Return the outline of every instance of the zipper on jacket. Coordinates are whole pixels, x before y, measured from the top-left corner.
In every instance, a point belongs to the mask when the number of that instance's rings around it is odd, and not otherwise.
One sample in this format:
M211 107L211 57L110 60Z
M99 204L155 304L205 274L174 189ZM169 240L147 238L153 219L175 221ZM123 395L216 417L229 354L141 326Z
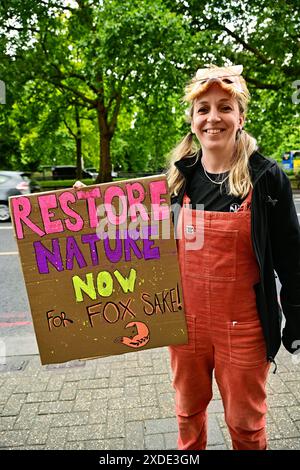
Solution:
M258 252L256 239L254 229L254 225L252 221L251 225L251 229L252 235L253 245L255 256L259 265L260 274L261 272L262 274L262 266L260 256Z
M252 212L251 223L251 231L253 243L253 247L256 259L258 263L259 267L260 274L261 280L263 276L262 268L262 265L260 255L257 248L257 241L255 236L254 225L254 215ZM256 184L253 187L253 194L254 192L254 191ZM262 284L262 289L263 287L263 282ZM252 203L252 207L253 209L253 205Z

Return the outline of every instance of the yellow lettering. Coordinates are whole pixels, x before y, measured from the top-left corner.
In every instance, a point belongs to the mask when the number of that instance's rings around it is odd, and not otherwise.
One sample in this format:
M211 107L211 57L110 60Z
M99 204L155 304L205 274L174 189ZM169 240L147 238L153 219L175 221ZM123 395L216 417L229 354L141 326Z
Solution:
M86 274L86 282L83 280L78 276L73 276L72 280L74 289L75 291L76 301L78 302L82 302L83 298L82 291L88 295L91 299L95 300L96 298L96 293L94 285L93 277L93 273L90 273Z
M127 293L128 291L133 292L134 290L136 278L136 270L132 268L130 270L129 277L123 277L123 276L118 270L114 271L114 274L120 285L123 290L124 293Z
M97 287L99 295L103 296L104 297L108 297L112 294L113 290L113 281L112 277L110 273L106 271L103 271L98 274L97 279Z

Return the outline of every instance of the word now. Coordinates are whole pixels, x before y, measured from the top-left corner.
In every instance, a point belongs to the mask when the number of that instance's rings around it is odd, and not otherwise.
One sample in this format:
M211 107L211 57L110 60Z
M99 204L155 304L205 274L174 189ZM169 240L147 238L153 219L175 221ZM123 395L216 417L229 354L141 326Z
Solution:
M85 280L80 278L78 275L73 276L72 280L75 293L76 301L81 303L83 300L83 291L90 299L95 300L98 294L103 297L108 297L112 295L114 288L114 280L112 275L107 271L102 271L97 274L96 281L96 286L93 273L86 273ZM114 275L122 289L125 293L134 291L134 289L136 278L136 270L131 267L128 277L123 277L123 275L117 270L114 271Z
M99 223L99 207L104 210L103 216L107 218L109 224L118 226L126 222L129 217L132 222L136 222L138 212L143 221L149 221L151 216L154 221L169 219L169 210L166 199L162 196L167 194L166 179L149 182L149 191L150 205L149 212L143 203L148 195L147 191L141 183L137 182L125 184L125 189L116 185L110 186L102 192L99 186L90 190L70 191L65 191L59 194L45 194L36 197L37 205L32 206L33 198L25 196L14 197L11 201L11 205L14 218L17 239L24 239L24 226L28 227L34 233L41 237L47 234L59 233L69 230L73 232L78 232L83 229L86 219L90 228L96 228ZM118 203L120 214L115 214L115 208L112 202ZM80 207L85 212L83 216L78 212ZM39 225L35 222L40 218Z

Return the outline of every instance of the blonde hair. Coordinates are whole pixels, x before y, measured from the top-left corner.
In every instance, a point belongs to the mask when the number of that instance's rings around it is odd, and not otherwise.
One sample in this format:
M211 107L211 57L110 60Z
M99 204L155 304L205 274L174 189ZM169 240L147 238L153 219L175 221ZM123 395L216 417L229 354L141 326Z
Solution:
M235 148L231 160L231 166L229 171L228 184L229 194L237 197L244 198L253 186L251 180L248 164L249 158L257 148L256 140L244 130L242 130L239 137L236 142ZM177 195L184 182L184 177L179 171L174 164L177 161L194 157L196 153L195 165L198 161L200 153L199 145L195 145L192 132L189 132L169 154L169 162L167 176L169 187L172 195ZM229 83L221 82L222 88L235 98L238 104L240 113L245 117L247 110L247 106L250 99L250 95L245 81L241 75L235 77L238 86ZM204 83L199 80L199 71L186 87L183 101L191 104L187 113L188 118L187 122L191 123L195 99L205 92L212 84L207 82ZM209 68L201 70L201 77L211 78L216 72L219 77L231 76L238 66L228 67L218 67L212 64Z

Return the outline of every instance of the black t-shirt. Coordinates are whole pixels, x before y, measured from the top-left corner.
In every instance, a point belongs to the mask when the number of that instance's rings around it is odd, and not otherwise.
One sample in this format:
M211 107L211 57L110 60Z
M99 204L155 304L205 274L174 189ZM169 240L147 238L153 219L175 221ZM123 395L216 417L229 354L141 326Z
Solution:
M227 176L229 172L214 174L207 172L209 179L205 174L201 161L200 157L195 166L195 170L192 175L187 179L186 193L191 201L192 209L200 209L208 211L231 212L237 211L244 199L239 198L234 196L228 195L228 177L222 185L211 182L210 179L217 181L221 181ZM197 204L203 204L205 207L196 207Z

